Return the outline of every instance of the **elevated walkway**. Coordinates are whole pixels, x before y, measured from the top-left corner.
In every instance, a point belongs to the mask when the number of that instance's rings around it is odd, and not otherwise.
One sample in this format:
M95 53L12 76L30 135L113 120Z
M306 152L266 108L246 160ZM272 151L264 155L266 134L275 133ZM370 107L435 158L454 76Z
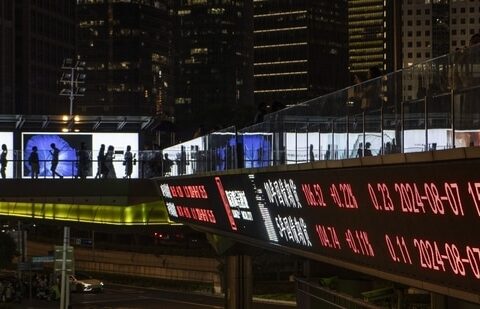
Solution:
M0 216L20 217L41 220L67 221L82 224L87 223L130 226L139 225L159 225L174 224L168 217L163 200L158 194L153 182L147 179L105 179L100 180L92 179L81 180L73 179L8 179L2 180L0 192Z

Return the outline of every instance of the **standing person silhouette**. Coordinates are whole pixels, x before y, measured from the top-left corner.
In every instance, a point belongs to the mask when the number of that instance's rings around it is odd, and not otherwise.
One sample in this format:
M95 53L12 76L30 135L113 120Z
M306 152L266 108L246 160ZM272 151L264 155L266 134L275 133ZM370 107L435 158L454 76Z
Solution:
M372 143L367 142L365 145L364 155L367 156L372 156L372 153L370 148L371 144Z
M324 159L326 160L330 160L331 145L329 144L328 143L327 149L325 153Z
M86 150L86 146L84 142L81 142L80 150L79 150L77 155L78 155L77 177L84 179L87 177L88 169L88 164L90 156L89 155L88 151Z
M103 175L103 178L116 178L116 173L113 165L113 161L115 157L114 152L114 146L110 145L111 146L108 146L107 152L105 158L105 164L106 168L108 171L107 173Z
M62 180L63 176L64 175L59 174L56 170L57 167L59 162L59 156L60 150L56 147L55 143L53 143L49 146L53 149L50 151L52 157L51 166L52 177L55 178L55 176L59 176Z
M32 152L31 152L29 157L28 160L29 163L31 168L31 178L34 179L38 179L39 171L39 161L38 150L37 146L33 146L32 148Z
M164 154L164 158L162 161L163 176L170 176L171 172L171 168L173 164L173 161L168 157L168 153L166 153Z
M99 178L103 178L103 175L107 173L108 173L105 166L105 145L103 144L102 143L97 156L97 162L98 166L97 171L95 178L95 179Z
M128 145L125 152L124 157L123 165L125 165L125 174L124 178L131 178L131 176L133 168L133 156L131 152L131 147L132 146Z
M7 158L7 153L8 153L6 144L2 144L1 149L2 147L2 152L0 156L0 166L1 164L0 172L2 179L4 179L6 178L6 174Z
M356 157L359 158L363 157L363 143L359 143L357 151Z

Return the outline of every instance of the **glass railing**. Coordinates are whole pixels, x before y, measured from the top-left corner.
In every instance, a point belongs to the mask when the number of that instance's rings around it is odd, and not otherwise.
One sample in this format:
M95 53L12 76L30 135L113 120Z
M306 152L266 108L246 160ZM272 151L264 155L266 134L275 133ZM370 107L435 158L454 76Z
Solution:
M168 175L174 176L209 171L218 171L234 168L256 168L284 164L296 164L324 160L336 160L399 153L419 152L480 145L480 103L480 46L475 46L360 83L336 92L266 115L263 122L241 129L229 128L223 131L213 133L164 149L164 153L175 160Z
M12 150L8 150L5 161L0 160L0 179L24 178L45 179L53 178L58 179L80 179L84 178L107 179L136 178L149 178L157 176L168 175L164 169L167 165L162 158L162 151L144 151L132 150L132 154L131 159L126 158L124 151L117 151L112 155L107 155L102 159L98 160L98 150L85 150L85 155L80 158L77 152L73 150L65 151L60 151L58 161L52 160L52 156L50 150L44 150L40 149L37 151L38 159L30 159L31 151ZM172 165L177 164L173 161Z
M241 168L259 168L287 164L298 164L323 160L337 160L400 153L419 152L480 145L480 103L480 46L474 46L393 73L387 74L317 98L265 115L264 121L241 129L231 127L204 135L159 151L146 151L132 150L133 159L130 163L125 161L123 151L115 152L115 156L108 160L108 168L101 168L106 164L97 160L98 150L88 150L88 160L81 162L74 150L71 154L60 153L56 172L65 178L143 178L184 175ZM31 178L33 168L28 160L29 152L9 150L5 170L5 178ZM38 178L53 178L51 150L39 149Z

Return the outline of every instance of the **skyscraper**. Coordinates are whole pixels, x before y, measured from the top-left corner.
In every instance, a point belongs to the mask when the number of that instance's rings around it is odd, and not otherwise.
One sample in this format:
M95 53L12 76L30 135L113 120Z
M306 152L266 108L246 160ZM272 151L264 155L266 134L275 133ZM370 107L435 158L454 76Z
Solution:
M0 113L13 113L15 109L14 107L15 103L15 46L14 42L15 36L15 16L13 0L0 1Z
M170 16L169 0L113 1L101 1L77 0L77 23L78 27L77 44L77 54L86 64L86 95L78 101L77 111L82 114L99 115L103 114L114 115L154 115L159 116L172 113L172 27Z
M445 54L449 52L449 27L450 6L448 0L431 2L423 0L415 0L413 1L405 1L403 5L403 34L402 38L403 46L403 67L408 67L415 63L419 63Z
M386 73L391 72L400 68L401 52L401 1L367 0L348 0L349 66L349 71L354 74L365 75L369 68L373 67L377 67Z
M435 1L415 0L405 0L403 4L403 67L405 68L417 63L420 63L433 58L439 57L448 53L467 47L470 39L475 33L479 33L480 25L480 2L476 1L461 1L439 0ZM404 76L405 95L409 100L423 95L423 89L433 83L438 84L440 82L428 80L432 75L426 67L423 73L418 71L415 76L408 75Z
M55 1L42 1L16 0L14 1L1 1L5 10L12 2L15 6L15 79L16 83L15 90L15 110L10 112L21 114L60 114L68 112L68 104L64 97L60 97L58 81L60 77L60 68L65 57L74 57L74 41L75 35L74 16L75 0ZM13 44L5 48L10 49Z
M191 137L192 132L197 128L213 129L217 126L223 126L242 123L246 118L250 118L253 102L252 36L253 28L252 0L209 1L205 0L183 0L176 1L175 48L176 52L175 113L177 126L185 137Z
M254 1L254 58L255 100L257 104L264 102L268 104L277 101L287 105L294 104L328 93L345 86L347 78L346 36L346 0L300 0L294 1L276 0L274 1Z

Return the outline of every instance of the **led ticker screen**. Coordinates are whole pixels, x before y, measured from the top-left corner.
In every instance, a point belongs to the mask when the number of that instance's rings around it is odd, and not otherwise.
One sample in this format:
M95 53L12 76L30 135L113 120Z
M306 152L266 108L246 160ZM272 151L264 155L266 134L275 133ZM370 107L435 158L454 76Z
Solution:
M458 162L343 169L335 170L331 169L183 178L169 178L157 180L172 220L203 225L225 232L235 233L268 243L297 249L407 278L474 293L480 292L480 179L478 173L480 160L465 162Z

